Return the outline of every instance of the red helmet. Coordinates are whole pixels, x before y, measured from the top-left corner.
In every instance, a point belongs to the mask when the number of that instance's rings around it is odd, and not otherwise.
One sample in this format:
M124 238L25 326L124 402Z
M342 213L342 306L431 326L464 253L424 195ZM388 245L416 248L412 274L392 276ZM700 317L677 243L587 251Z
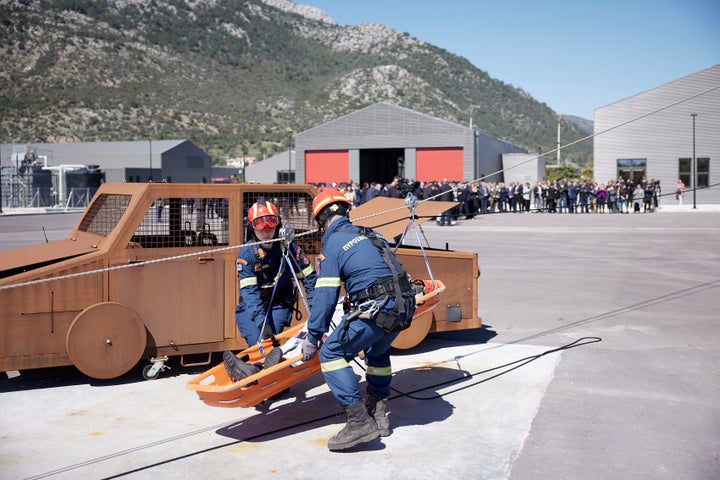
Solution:
M317 195L312 202L312 216L317 220L318 216L326 206L336 203L341 203L350 207L351 204L340 191L334 188L328 188Z
M257 202L252 205L248 211L247 217L254 230L269 230L275 228L279 225L279 213L277 208L273 203L265 201L262 197Z

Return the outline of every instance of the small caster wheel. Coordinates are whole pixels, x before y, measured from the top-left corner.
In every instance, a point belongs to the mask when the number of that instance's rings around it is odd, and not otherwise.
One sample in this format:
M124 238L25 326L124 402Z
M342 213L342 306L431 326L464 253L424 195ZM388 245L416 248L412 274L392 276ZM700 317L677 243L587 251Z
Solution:
M158 378L159 377L160 369L152 368L155 366L153 365L147 365L147 366L143 368L142 374L144 379L147 380L154 380Z

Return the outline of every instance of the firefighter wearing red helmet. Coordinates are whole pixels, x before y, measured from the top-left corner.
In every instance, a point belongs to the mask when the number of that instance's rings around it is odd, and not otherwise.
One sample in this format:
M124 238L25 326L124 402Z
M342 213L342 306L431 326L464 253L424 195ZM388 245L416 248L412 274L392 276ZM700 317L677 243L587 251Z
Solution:
M308 334L303 344L303 359L307 361L319 352L321 367L326 382L336 399L345 409L348 419L344 428L327 443L331 451L343 450L391 433L385 405L390 393L391 369L389 349L400 330L408 326L415 309L415 298L406 272L383 238L368 228L354 226L347 217L352 204L337 189L326 189L313 200L312 213L324 233L322 239L323 246L317 261L318 276L309 318L307 322ZM353 306L320 346L320 341L328 330L343 284ZM364 402L357 378L350 364L360 351L365 351L367 397Z
M248 209L247 220L251 234L238 253L237 262L237 270L239 286L239 303L236 308L236 325L249 346L255 344L261 339L280 332L291 323L297 293L293 280L293 276L283 256L282 242L276 240L281 223L277 207L272 203L261 198ZM308 301L312 300L316 277L312 262L299 246L294 241L289 244L288 257L291 261L295 275L302 282ZM230 352L225 352L224 358L227 371L232 380L236 381L259 370L256 366L244 363Z

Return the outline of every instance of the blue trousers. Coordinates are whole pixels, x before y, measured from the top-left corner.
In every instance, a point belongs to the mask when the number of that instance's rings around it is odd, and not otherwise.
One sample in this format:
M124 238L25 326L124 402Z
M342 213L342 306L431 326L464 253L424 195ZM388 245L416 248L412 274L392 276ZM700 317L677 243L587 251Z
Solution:
M237 307L236 310L236 324L241 334L249 346L256 344L260 338L261 332L263 325L264 316L259 316L255 318L249 318L249 315ZM272 304L268 313L267 323L275 334L282 332L291 323L293 310L284 305Z
M365 350L367 394L381 398L389 398L391 378L390 346L399 332L386 333L383 329L377 326L370 320L356 318L349 322L346 339L345 337L345 318L328 337L320 349L319 357L324 378L336 399L343 407L362 400L358 379L350 364L360 351Z

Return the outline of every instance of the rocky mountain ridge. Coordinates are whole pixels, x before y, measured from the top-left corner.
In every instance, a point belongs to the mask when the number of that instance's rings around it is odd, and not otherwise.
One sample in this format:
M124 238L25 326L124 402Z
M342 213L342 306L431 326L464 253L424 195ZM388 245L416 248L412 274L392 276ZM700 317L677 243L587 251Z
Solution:
M463 58L380 24L338 25L324 11L287 0L120 0L113 2L98 0L0 0L0 115L0 133L3 143L31 143L66 141L100 141L187 138L211 154L217 164L227 158L247 155L261 158L288 147L293 135L382 100L466 126L472 114L474 128L537 152L555 149L558 114L525 92L493 78ZM585 136L588 128L561 115L564 144ZM584 142L565 151L562 157L581 165L590 161L592 144Z

